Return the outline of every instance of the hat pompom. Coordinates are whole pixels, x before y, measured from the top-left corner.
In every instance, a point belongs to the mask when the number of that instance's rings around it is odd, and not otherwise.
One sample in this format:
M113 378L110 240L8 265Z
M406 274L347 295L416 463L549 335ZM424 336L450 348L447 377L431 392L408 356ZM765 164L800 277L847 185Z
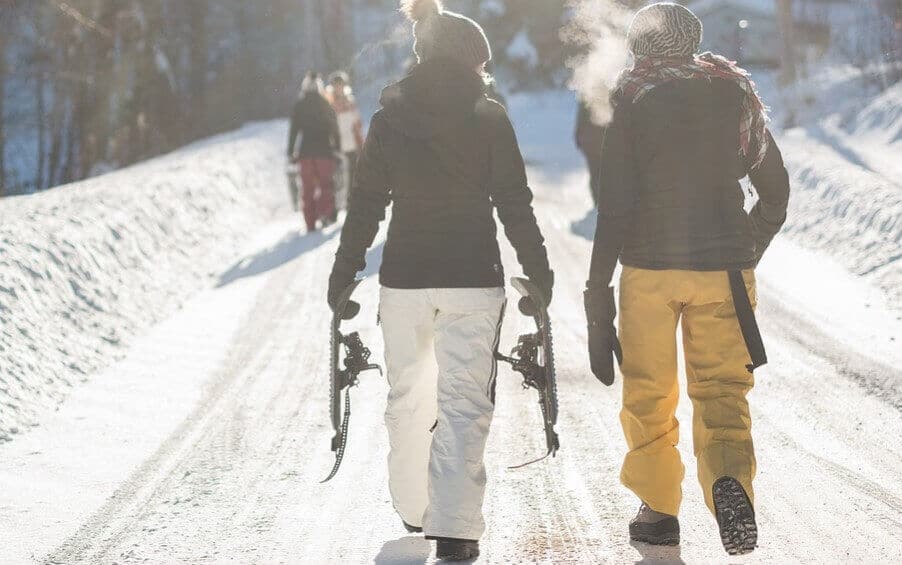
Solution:
M441 13L443 6L441 0L402 0L401 5L401 10L412 22L416 23L424 20L430 17Z

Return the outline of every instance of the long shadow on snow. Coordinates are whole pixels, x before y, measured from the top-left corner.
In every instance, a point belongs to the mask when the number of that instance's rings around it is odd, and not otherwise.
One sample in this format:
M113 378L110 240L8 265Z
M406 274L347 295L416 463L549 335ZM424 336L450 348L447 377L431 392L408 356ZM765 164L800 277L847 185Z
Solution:
M220 276L217 287L222 287L243 278L256 276L277 268L295 259L300 256L321 246L333 238L340 232L336 229L328 233L317 232L301 234L293 230L288 233L275 245L252 256L245 257Z
M414 536L407 536L395 540L391 540L385 543L374 560L375 565L421 565L427 562L431 552L431 544L422 537Z

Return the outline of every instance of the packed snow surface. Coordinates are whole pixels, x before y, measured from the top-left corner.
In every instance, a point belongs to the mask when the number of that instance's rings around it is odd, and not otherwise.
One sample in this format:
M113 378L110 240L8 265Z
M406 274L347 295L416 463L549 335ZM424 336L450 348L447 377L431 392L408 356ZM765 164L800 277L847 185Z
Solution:
M30 196L0 199L0 382L0 443L36 424L45 412L56 407L73 387L124 353L133 336L170 315L184 300L200 291L229 259L235 256L241 243L267 219L276 202L270 186L284 187L284 176L272 174L284 169L276 141L283 141L278 128L270 124L259 124L188 147L171 155L101 177Z
M0 447L0 563L264 563L329 562L432 563L431 545L421 537L406 535L390 504L385 478L387 441L381 422L387 388L384 379L366 374L354 392L348 452L342 470L332 483L319 485L332 463L327 405L328 330L330 315L324 303L326 278L337 244L338 227L314 235L299 232L300 218L289 214L280 158L286 125L268 123L178 154L120 174L120 183L138 187L133 171L157 171L146 182L195 178L199 161L230 170L232 203L223 210L242 210L256 202L284 201L278 216L262 224L256 212L215 215L233 219L242 238L221 227L190 261L199 274L157 274L200 287L212 271L216 281L167 317L121 347L96 353L98 360L122 349L125 357L96 373L37 427ZM687 467L680 548L658 548L629 543L625 526L639 504L617 481L625 446L619 428L619 384L606 389L589 374L581 291L588 271L592 222L586 177L570 144L575 106L569 94L512 97L511 111L528 160L538 216L558 278L551 314L555 324L561 415L558 427L563 447L556 458L516 471L506 467L542 452L544 444L535 397L505 368L499 376L498 405L486 455L489 483L485 508L488 526L479 562L671 562L675 563L902 562L898 514L902 506L902 427L900 325L876 279L854 274L849 261L866 255L861 247L845 248L861 233L883 245L879 232L849 232L832 208L794 204L792 215L814 214L823 224L808 231L844 231L832 243L803 248L809 237L795 230L777 240L759 269L759 313L771 363L758 371L751 400L759 468L756 486L761 547L749 557L727 559L697 487L690 440L679 444ZM359 289L364 312L352 324L381 363L383 346L376 323L378 281L372 276ZM154 303L151 283L139 277L136 288L115 284L125 312L139 310L130 304L178 303L190 292ZM840 158L802 132L790 168L805 166L803 149L818 159ZM505 322L501 348L510 347L530 323L513 312ZM83 268L95 279L116 265L90 270L100 254ZM690 404L684 392L678 418L690 422ZM371 275L385 236L380 234L369 260ZM190 265L187 258L157 266L178 271ZM803 203L819 200L818 184L795 193L812 192ZM503 248L509 273L516 273L511 249ZM227 249L241 239L240 261ZM861 174L853 165L836 174ZM178 172L179 159L193 172ZM115 241L141 241L137 235ZM70 359L85 354L73 348Z

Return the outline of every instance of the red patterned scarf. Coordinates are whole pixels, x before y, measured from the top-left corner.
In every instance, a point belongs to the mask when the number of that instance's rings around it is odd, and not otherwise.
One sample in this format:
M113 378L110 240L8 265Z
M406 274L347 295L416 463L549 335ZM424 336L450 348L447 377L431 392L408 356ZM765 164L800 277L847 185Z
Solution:
M615 89L614 101L625 100L637 103L649 92L656 87L676 80L701 78L709 80L716 78L732 81L740 87L744 94L741 108L742 112L739 127L739 153L750 165L751 169L757 168L762 162L766 154L768 145L766 129L768 120L767 110L756 91L755 85L746 71L725 58L708 52L691 58L666 58L648 57L638 60L634 67L622 73Z

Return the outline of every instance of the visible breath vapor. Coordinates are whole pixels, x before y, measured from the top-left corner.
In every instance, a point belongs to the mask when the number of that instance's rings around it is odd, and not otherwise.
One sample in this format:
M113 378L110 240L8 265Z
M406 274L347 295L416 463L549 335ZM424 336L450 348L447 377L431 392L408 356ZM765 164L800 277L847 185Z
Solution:
M611 111L609 95L621 70L628 64L629 56L626 41L626 32L633 12L613 0L570 0L569 5L573 16L562 32L562 39L580 53L567 62L572 74L570 85L591 108L594 121L601 125L610 121Z

